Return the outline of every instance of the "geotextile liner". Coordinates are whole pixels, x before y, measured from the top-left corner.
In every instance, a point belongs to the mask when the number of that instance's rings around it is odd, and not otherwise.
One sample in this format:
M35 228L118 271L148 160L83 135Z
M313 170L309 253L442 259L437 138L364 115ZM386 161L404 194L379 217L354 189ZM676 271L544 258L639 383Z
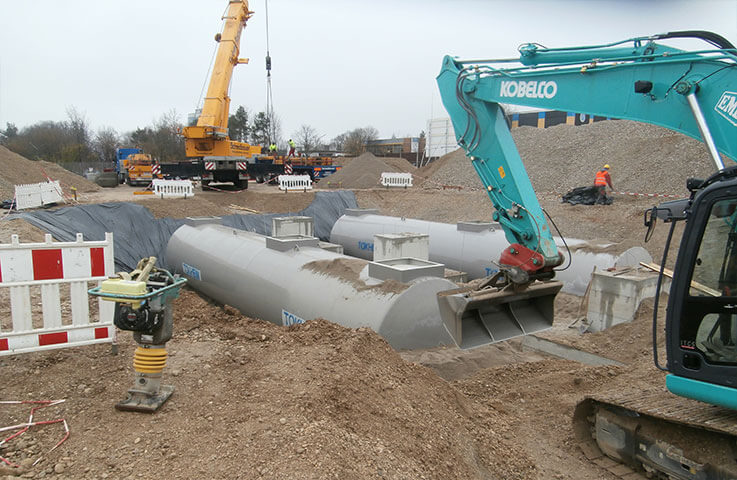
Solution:
M23 213L21 218L50 234L59 241L76 241L76 233L82 233L85 240L104 240L106 232L113 232L116 271L129 271L134 269L141 258L155 255L159 260L158 265L172 269L166 262L164 255L169 240L174 231L188 221L185 219L155 218L148 209L138 204L126 202L82 205L51 211L38 211ZM330 232L334 224L347 208L358 208L355 196L351 191L338 191L334 192L316 192L314 201L301 212L251 215L236 214L221 216L221 224L236 229L250 231L265 235L271 235L272 218L288 216L308 216L314 218L314 235L324 241L329 241Z
M590 186L586 187L578 187L573 189L561 197L561 201L575 205L579 204L586 205L609 205L613 203L613 199L605 194L601 195L599 187L595 186Z

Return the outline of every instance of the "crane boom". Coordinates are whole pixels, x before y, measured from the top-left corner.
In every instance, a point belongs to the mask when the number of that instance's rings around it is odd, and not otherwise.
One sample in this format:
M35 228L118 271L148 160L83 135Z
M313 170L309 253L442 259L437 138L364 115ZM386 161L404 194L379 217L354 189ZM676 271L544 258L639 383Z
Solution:
M201 110L198 114L196 125L184 127L181 132L185 139L186 156L191 157L216 156L221 157L251 157L251 148L250 144L230 140L228 132L228 124L230 101L229 90L234 67L239 64L248 63L248 59L239 58L241 33L252 13L249 9L247 0L230 0L224 18L224 26L222 32L216 35L216 41L219 43L205 99Z

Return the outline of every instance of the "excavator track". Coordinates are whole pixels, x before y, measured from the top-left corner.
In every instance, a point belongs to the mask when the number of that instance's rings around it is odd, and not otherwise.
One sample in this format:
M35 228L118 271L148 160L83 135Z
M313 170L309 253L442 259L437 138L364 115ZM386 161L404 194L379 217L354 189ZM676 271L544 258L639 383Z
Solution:
M662 391L641 391L625 392L604 396L589 396L577 405L574 415L574 429L584 454L593 462L622 478L630 480L644 478L716 480L737 479L737 412L676 396Z

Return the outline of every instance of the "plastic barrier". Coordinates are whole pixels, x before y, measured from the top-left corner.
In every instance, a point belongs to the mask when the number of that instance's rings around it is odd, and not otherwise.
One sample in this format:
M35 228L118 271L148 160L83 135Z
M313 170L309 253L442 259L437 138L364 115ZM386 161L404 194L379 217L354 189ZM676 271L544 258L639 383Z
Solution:
M153 190L155 195L161 198L185 198L194 196L194 188L192 182L189 180L169 180L155 179L152 181L153 185Z
M42 182L44 183L15 185L15 190L16 208L19 210L28 208L32 208L64 201L61 188L58 181Z
M381 175L381 185L387 187L402 187L406 188L412 186L412 173L383 172Z
M105 233L105 241L83 241L83 235L78 233L76 242L53 242L51 235L47 235L44 243L19 243L18 235L11 235L11 244L0 244L0 286L9 289L10 305L10 320L5 316L0 317L0 356L99 343L115 343L115 328L113 324L114 303L98 300L99 317L97 321L91 321L87 282L100 282L114 274L113 233ZM34 298L40 288L40 302ZM41 319L36 307L41 304Z
M309 175L278 175L279 189L282 190L287 191L294 190L301 190L306 191L312 189L312 181Z

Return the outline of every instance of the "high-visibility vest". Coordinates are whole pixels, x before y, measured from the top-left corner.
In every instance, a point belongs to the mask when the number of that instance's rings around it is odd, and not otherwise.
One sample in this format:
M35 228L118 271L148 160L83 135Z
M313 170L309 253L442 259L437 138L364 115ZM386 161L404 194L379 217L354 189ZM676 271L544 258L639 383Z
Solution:
M594 185L597 186L605 186L607 185L607 181L606 177L608 172L605 170L601 170L596 173Z

